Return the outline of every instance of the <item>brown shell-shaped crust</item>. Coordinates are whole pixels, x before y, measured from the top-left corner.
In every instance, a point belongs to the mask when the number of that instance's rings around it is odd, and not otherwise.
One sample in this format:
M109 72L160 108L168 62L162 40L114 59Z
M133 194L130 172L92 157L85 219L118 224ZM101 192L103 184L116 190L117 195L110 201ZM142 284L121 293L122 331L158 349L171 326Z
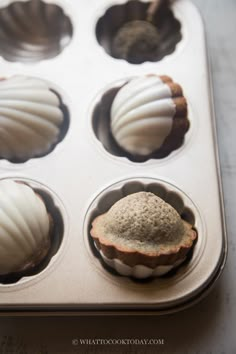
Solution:
M187 106L187 102L185 98L185 97L181 96L183 97L174 97L173 100L175 104L176 108L176 112L174 118L182 118L182 117L186 119L187 121L187 115L188 111Z
M187 227L189 232L189 238L184 242L177 245L173 245L172 249L166 250L162 249L162 251L156 252L145 252L133 251L124 247L120 245L116 245L109 240L103 235L98 235L97 225L98 221L104 214L94 219L90 233L95 243L97 248L102 251L105 256L110 259L118 259L128 266L133 267L137 265L143 265L154 269L155 267L165 265L174 265L177 261L182 260L186 257L189 252L194 246L197 239L197 233L189 223L183 221Z
M166 138L162 146L158 151L159 157L163 157L168 155L171 152L177 149L182 146L184 139L185 135L189 129L190 125L188 118L188 106L186 98L183 95L183 91L180 85L173 82L171 78L167 76L160 76L161 80L169 86L171 90L174 103L176 107L176 112L173 118L173 123L172 128L170 134Z
M183 95L183 91L182 87L178 84L174 82L172 78L166 75L159 75L162 82L169 86L172 93L172 97L175 104L176 110L175 116L173 118L173 122L171 131L160 148L150 156L154 155L159 158L164 157L168 155L173 151L179 148L183 143L185 135L189 129L190 125L188 118L188 106L186 98ZM146 76L154 76L154 74L149 74Z

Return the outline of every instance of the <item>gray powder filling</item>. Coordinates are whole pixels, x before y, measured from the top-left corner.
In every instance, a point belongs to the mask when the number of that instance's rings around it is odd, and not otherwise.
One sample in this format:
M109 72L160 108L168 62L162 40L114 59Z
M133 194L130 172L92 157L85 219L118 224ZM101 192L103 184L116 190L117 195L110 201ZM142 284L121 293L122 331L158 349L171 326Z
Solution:
M104 216L101 227L102 227L107 238L120 244L129 246L134 242L141 247L155 247L159 248L160 245L177 244L181 241L185 232L185 227L181 218L174 208L152 193L146 192L141 192L132 194L116 202Z
M135 63L139 63L150 60L155 60L160 41L160 38L157 30L154 25L146 21L137 20L135 21L130 21L120 28L114 38L112 46L112 51L114 56L120 58L125 59L131 62Z

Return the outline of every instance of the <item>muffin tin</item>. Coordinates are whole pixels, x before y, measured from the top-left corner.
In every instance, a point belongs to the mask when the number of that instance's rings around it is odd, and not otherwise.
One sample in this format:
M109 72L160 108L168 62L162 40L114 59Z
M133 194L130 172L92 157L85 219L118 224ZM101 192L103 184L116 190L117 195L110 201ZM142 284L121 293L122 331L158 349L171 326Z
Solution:
M41 15L49 14L55 4L63 23L54 35L58 40L58 49L40 43L37 29L42 19L30 24L32 29L30 43L18 36L16 31L10 31L12 39L0 45L1 78L19 74L38 77L52 83L52 87L60 96L68 111L68 129L62 139L49 154L21 163L0 159L1 179L8 178L23 181L41 192L47 206L51 208L59 231L52 251L44 266L35 272L0 284L0 313L52 313L107 312L129 313L138 312L163 313L176 311L192 304L206 294L220 274L225 263L227 247L215 129L208 64L203 26L198 11L188 0L174 1L171 7L175 18L181 27L181 33L173 50L167 50L161 60L134 64L111 56L98 27L99 22L110 22L109 9L115 6L134 8L147 5L148 1L130 1L128 6L124 0L58 1L47 0L43 4L37 0L31 0L33 8L39 6ZM138 282L130 277L119 276L105 265L94 246L89 235L92 218L105 211L117 200L123 196L141 190L150 190L168 200L198 231L198 239L193 253L185 263L167 276ZM183 144L166 157L155 156L144 161L134 161L118 152L111 141L104 145L104 139L98 134L96 108L106 92L132 77L146 74L168 75L181 85L188 102L190 127ZM8 16L7 11L15 6L27 7L27 1L0 1L0 29L2 25L1 16ZM9 26L14 27L15 16L9 16ZM117 13L124 23L124 10ZM55 33L48 33L49 42ZM110 26L106 25L104 30L110 31ZM0 30L1 39L4 33Z

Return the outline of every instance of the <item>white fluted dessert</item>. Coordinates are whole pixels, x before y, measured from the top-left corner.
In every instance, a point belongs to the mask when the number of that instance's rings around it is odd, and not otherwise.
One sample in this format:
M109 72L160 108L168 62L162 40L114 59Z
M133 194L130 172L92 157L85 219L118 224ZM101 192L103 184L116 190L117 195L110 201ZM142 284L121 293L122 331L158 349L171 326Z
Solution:
M41 156L49 152L53 145L58 142L64 115L61 108L60 100L56 94L51 90L46 81L36 78L25 76L15 76L0 81L0 157L9 160L26 160L34 157Z
M48 252L50 247L50 218L44 203L42 199L36 194L32 188L25 184L16 182L12 180L2 180L0 183L0 276L25 271L32 268L41 262Z
M111 107L111 131L114 138L118 145L128 153L133 155L146 156L163 148L167 150L175 147L175 142L171 141L172 138L176 140L182 139L188 128L189 123L187 117L187 104L180 86L172 81L172 79L166 76L149 75L132 79L122 87L120 89L115 97Z

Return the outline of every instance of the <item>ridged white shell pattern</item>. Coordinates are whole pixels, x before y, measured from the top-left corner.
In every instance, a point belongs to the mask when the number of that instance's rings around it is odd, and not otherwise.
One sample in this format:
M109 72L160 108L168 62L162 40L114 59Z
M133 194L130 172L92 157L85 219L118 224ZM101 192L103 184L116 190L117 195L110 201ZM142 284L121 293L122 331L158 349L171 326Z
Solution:
M15 77L0 81L0 157L7 159L27 159L41 155L46 153L50 150L51 146L57 142L60 131L60 126L63 120L63 114L60 108L60 101L56 94L50 90L47 83L43 80L26 76L13 76Z
M120 275L133 277L139 279L145 279L151 277L159 277L164 275L171 271L173 269L177 267L185 261L185 259L182 259L177 261L172 265L161 265L154 267L156 268L152 268L139 264L141 265L136 265L132 267L127 265L120 260L115 258L114 259L110 259L106 257L102 251L97 248L95 243L96 250L97 249L105 263L110 267L116 270Z
M5 275L13 272L17 272L23 270L39 261L46 253L50 245L49 234L50 224L48 214L45 205L39 196L27 185L10 180L2 180L0 183L0 275Z
M145 156L160 148L166 138L169 134L171 130L176 109L175 103L172 98L172 92L168 85L163 82L159 76L146 76L133 79L120 89L113 102L111 109L111 127L112 133L116 141L123 149L132 154Z

